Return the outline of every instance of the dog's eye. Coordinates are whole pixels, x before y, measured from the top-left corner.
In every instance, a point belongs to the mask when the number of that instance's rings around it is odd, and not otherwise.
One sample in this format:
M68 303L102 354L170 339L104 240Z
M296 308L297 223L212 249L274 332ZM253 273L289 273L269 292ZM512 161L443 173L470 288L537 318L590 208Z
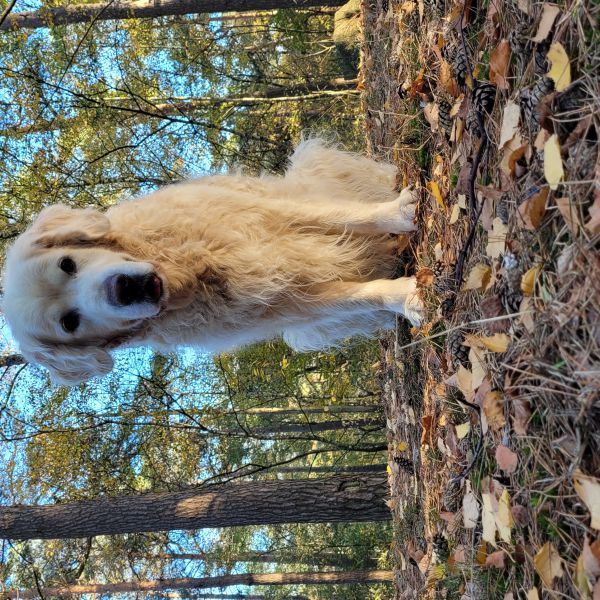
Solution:
M59 268L67 274L72 275L77 272L77 268L75 262L69 257L65 257L60 260L59 264Z
M64 330L68 333L72 333L79 327L80 321L80 317L77 311L71 311L63 316L60 320L61 325Z

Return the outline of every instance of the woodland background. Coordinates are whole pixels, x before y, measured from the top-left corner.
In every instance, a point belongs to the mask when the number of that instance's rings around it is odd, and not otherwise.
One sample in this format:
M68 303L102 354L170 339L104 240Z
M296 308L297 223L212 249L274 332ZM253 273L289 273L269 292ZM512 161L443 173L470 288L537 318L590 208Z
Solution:
M381 499L385 493L385 424L373 367L379 352L373 343L354 343L335 354L294 354L277 341L213 359L190 352L168 357L142 350L123 352L111 377L72 389L54 387L43 370L22 363L4 326L4 351L0 385L0 503L6 507L0 515L2 597L62 597L104 590L102 597L173 598L385 598L390 593L387 550L391 539L388 510ZM3 2L0 30L0 232L3 245L10 244L42 207L58 202L99 208L183 178L240 167L250 172L280 171L302 131L316 131L357 150L361 148L357 79L357 34L344 29L338 49L333 41L334 7L311 6L315 2L164 2L149 16L135 11L144 3L133 3L117 15L111 11L127 3L90 4L27 1ZM53 506L91 499L91 513L101 516L104 498L133 497L139 493L213 489L216 484L256 483L298 481L337 476L339 486L365 482L375 488L375 522L328 523L369 519L357 512L311 517L313 497L301 508L296 491L281 498L290 513L284 524L272 524L267 510L250 527L218 528L218 516L210 529L159 531L146 523L137 524L138 533L41 540L34 516L23 516L25 529L17 530L9 517L25 505ZM235 513L226 487L222 514ZM71 507L66 520L88 523L93 518L77 516ZM333 496L322 499L334 505L342 503ZM57 530L46 535L58 537L70 535Z

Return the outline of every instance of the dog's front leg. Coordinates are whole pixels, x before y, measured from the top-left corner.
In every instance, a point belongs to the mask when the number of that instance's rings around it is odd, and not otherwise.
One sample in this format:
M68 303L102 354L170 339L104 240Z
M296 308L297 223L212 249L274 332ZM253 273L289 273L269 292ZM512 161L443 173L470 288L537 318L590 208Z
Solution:
M303 223L317 223L321 226L327 226L337 229L370 235L393 234L401 234L416 230L415 220L415 211L416 191L404 190L396 200L378 203L338 202L332 202L325 199L313 200L304 204L304 211L301 215L296 214L295 221Z
M326 310L333 308L349 312L356 312L376 310L388 310L402 315L409 319L414 325L419 325L423 317L423 304L417 293L417 283L415 277L403 277L392 280L380 279L367 282L328 282L312 286L309 293L311 300L310 304L314 308L322 308Z

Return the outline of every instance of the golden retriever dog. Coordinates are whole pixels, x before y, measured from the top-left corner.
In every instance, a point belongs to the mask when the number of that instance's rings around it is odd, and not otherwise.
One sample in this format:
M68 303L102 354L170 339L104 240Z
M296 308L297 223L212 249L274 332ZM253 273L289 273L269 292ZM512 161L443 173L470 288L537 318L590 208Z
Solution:
M335 149L316 139L303 141L292 155L285 176L250 177L240 174L211 176L168 186L144 197L113 206L105 212L56 205L45 208L8 251L3 281L5 317L26 359L47 366L56 382L71 384L108 373L114 365L109 351L124 346L146 345L165 350L187 345L218 352L281 335L294 350L331 348L353 334L366 335L393 325L397 313L417 324L422 310L414 277L392 279L397 265L394 235L414 231L415 192L406 189L399 194L394 191L396 167Z

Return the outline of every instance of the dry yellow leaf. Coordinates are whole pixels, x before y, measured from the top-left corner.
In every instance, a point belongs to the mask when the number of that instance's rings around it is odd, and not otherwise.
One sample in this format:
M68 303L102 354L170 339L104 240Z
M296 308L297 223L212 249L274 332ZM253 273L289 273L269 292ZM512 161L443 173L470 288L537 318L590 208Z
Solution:
M509 336L505 334L501 333L493 334L495 335L480 338L481 343L489 350L492 352L496 352L501 353L507 350L511 340Z
M560 146L557 134L553 134L547 141L544 146L544 176L549 185L551 190L556 190L560 182L564 176L564 172Z
M521 290L525 296L532 296L533 294L535 282L540 271L542 267L538 266L530 268L527 272L523 274L521 281Z
M438 185L435 181L431 181L426 184L431 193L434 197L441 209L445 210L445 204Z
M562 91L568 87L571 82L570 63L569 58L563 46L559 42L555 42L551 45L546 57L552 64L551 68L547 75L548 77L554 81L556 91Z
M495 217L492 224L492 229L488 234L488 241L486 249L487 255L492 258L497 258L504 252L506 239L508 228L499 217Z
M498 532L502 540L508 543L511 543L511 532L514 522L510 506L510 497L507 489L504 489L500 497L498 509L495 516Z
M527 600L539 600L539 595L538 591L536 587L535 587L528 591L527 596Z
M556 549L552 543L548 542L538 551L534 558L534 563L535 569L541 578L546 588L552 589L554 579L563 575L562 560Z
M478 290L480 289L485 290L490 282L492 272L490 266L483 264L476 264L471 270L468 275L466 283L464 287L465 290Z
M574 486L577 493L586 505L591 514L591 527L595 529L600 529L600 479L587 475L577 469L574 474Z
M470 422L466 422L455 426L456 431L456 435L459 440L462 440L469 433L470 429Z

